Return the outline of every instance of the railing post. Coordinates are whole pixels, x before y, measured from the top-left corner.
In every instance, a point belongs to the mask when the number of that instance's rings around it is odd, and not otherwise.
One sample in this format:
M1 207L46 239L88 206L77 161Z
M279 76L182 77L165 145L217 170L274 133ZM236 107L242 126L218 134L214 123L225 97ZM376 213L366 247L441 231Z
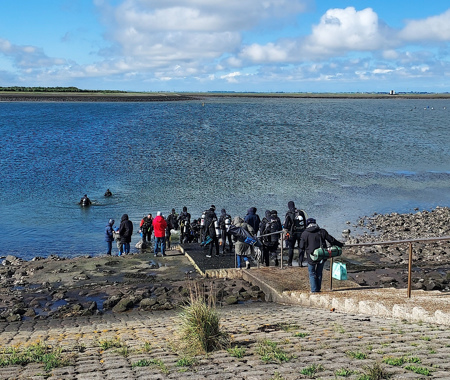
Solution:
M333 263L333 257L331 257L330 268L330 291L334 290L333 289L332 285L333 281L332 273Z
M280 268L283 269L283 252L284 236L284 231L282 231L281 236L281 255L280 264Z
M408 270L408 283L407 294L408 298L411 298L411 291L412 273L412 258L413 260L412 251L412 242L410 242L409 245L409 251Z

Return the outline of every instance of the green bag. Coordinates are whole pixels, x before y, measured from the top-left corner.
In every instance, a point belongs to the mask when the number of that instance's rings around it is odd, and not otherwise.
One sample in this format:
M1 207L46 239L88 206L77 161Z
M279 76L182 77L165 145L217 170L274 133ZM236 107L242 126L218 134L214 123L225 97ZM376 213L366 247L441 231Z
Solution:
M333 247L325 248L319 248L315 249L313 253L309 255L313 261L319 261L321 260L339 256L343 255L342 254L342 248L337 246L331 246Z

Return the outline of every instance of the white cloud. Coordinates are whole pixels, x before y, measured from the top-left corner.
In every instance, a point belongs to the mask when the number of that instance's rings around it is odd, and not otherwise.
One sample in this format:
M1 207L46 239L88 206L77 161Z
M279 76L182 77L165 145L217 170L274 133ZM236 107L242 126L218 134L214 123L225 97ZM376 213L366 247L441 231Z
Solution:
M399 37L406 41L424 42L427 41L450 41L450 9L439 15L420 20L413 20L409 21L403 30L399 32Z
M32 46L22 46L11 44L10 41L0 38L0 53L3 53L7 57L13 60L15 65L19 68L26 70L27 69L39 69L47 67L64 65L68 62L64 59L48 57L44 52L43 49Z

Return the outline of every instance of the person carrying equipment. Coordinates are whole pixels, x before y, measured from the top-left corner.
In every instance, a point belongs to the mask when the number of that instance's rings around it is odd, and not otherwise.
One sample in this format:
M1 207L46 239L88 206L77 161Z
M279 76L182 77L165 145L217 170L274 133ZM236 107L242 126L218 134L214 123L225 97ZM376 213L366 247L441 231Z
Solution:
M283 225L284 231L286 235L286 239L288 243L289 250L288 259L288 266L292 266L295 245L299 246L301 234L305 230L307 217L306 213L302 210L297 209L293 201L288 201L288 212L286 213L285 220ZM304 253L299 251L299 255L298 262L300 267L304 266L303 265Z
M178 218L178 222L180 229L180 243L187 243L189 239L190 224L191 214L187 212L187 208L185 205L182 210L183 210L180 214Z
M270 260L270 255L275 256L275 266L278 266L279 264L277 256L277 251L279 244L280 236L282 229L282 225L276 210L271 210L273 211L266 210L265 215L261 222L260 226L260 230L261 239L263 244L262 249L262 256L263 262L265 266L269 266ZM276 234L276 232L280 232L280 233ZM267 235L269 236L262 236Z
M204 232L203 234L205 242L211 240L204 245L209 245L209 254L206 255L206 257L212 257L213 244L215 247L215 255L219 257L219 243L218 239L220 234L217 215L215 213L215 206L211 204L211 207L206 211L204 215Z
M223 256L225 254L226 246L226 241L228 238L229 252L232 252L233 247L232 238L231 234L229 233L229 229L231 225L231 217L228 213L227 215L225 208L221 210L221 215L219 218L219 227L221 231L222 252Z
M321 292L322 276L324 265L327 259L326 258L316 261L313 260L311 256L316 249L326 247L326 242L329 242L333 246L343 247L344 243L339 242L324 229L319 227L315 219L311 218L306 220L306 227L305 231L302 235L300 241L299 250L304 254L306 251L307 259L311 293Z

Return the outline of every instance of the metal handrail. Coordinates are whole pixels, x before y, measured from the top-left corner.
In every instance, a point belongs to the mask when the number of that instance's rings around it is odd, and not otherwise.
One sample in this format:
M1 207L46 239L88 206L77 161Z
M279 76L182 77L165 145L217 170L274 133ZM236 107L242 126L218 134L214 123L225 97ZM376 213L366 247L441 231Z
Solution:
M411 298L412 272L412 263L413 259L412 255L413 247L412 243L421 242L430 242L450 240L450 236L443 237L435 237L427 238L411 239L390 241L372 242L363 243L345 244L344 248L353 247L371 246L378 245L384 245L405 244L409 244L408 254L409 252L408 265L408 278L407 297ZM333 258L331 258L330 271L330 290L332 290L332 270Z
M424 242L446 241L450 240L450 236L445 236L443 237L420 238L416 239L395 240L389 241L379 241L375 242L357 243L345 244L343 248L360 247L367 246L384 245L409 244L408 254L409 252L408 265L408 278L407 297L411 299L412 272L412 243ZM280 238L281 242L281 258L280 262L281 270L283 267L283 250L284 230L279 231L258 236L259 237L263 237L272 235L277 234L281 234ZM330 290L332 290L332 272L333 258L331 258L330 269Z

